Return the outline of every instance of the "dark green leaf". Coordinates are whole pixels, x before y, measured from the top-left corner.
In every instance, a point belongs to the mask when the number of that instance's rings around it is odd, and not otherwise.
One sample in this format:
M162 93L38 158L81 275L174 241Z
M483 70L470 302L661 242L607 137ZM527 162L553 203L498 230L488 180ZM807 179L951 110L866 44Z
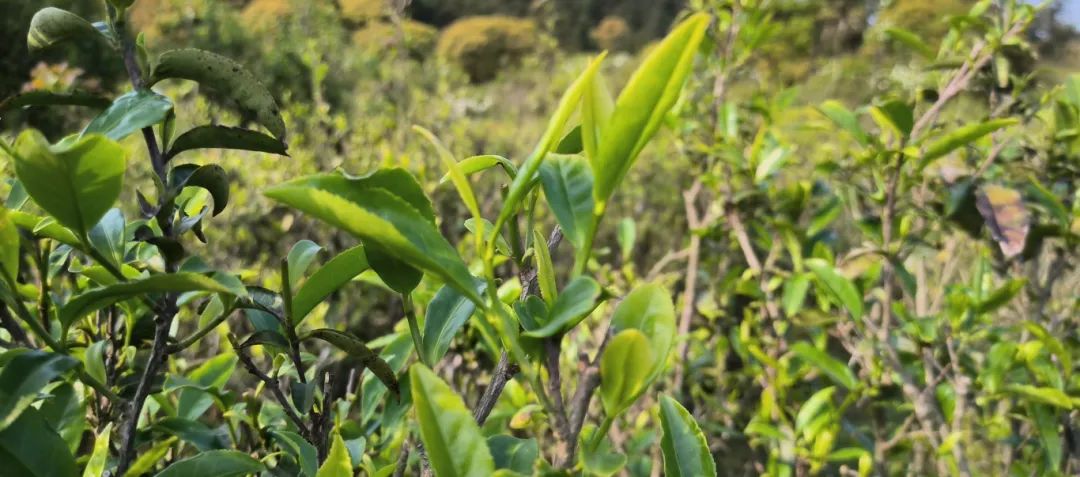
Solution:
M255 120L280 140L285 139L286 129L278 107L273 97L257 78L239 63L218 54L198 49L180 49L165 52L158 59L153 68L147 86L152 86L161 80L175 78L195 81L208 88L216 90L231 98L246 112L254 115Z
M173 108L172 102L166 97L149 90L139 90L130 92L117 98L109 107L88 124L81 134L86 135L101 134L117 141L121 140L135 132L162 122Z
M167 417L156 422L154 428L167 434L176 436L180 439L193 445L201 452L225 448L229 445L227 432L223 429L212 429L198 421L175 417Z
M65 93L43 90L37 90L17 94L7 98L0 103L0 112L33 106L65 105L82 106L98 109L106 109L113 101L106 97L84 92L74 91Z
M76 14L58 8L48 7L37 11L31 20L27 38L27 45L32 52L38 50L44 49L63 41L79 38L103 38L98 30L89 22Z
M539 455L539 447L535 438L521 439L508 435L500 434L489 437L487 441L496 469L506 469L526 475L531 475L536 461Z
M79 362L72 357L38 350L13 350L4 354L13 356L0 371L0 430L7 428L36 400L43 387L55 378L77 366Z
M246 289L233 287L221 280L199 274L187 272L155 275L139 279L90 290L74 297L60 309L59 315L63 328L66 329L79 318L117 302L154 293L203 291L228 294L241 297L246 295Z
M170 186L177 195L185 187L201 187L209 192L214 202L213 215L217 215L222 212L229 202L230 194L228 177L225 171L221 166L214 164L200 166L193 164L185 164L174 167L170 172Z
M287 156L287 145L280 140L256 131L232 127L213 125L194 127L180 135L171 145L167 154L167 158L172 158L186 151L209 148L243 150L268 153Z
M671 477L704 477L717 475L714 461L708 447L705 437L697 423L687 410L675 400L667 396L662 396L660 402L660 417L663 430L663 437L661 444L664 460L665 475Z
M392 368L361 341L353 336L340 331L324 328L311 331L308 336L326 341L357 359L365 367L371 370L374 375L396 394L400 392L397 378Z
M422 440L433 471L440 477L463 477L491 475L495 470L494 462L485 440L471 414L458 395L429 369L420 364L414 364L410 371L411 388Z
M569 331L597 307L601 291L599 284L591 278L586 276L577 276L561 292L549 310L547 318L544 324L541 328L525 332L524 336L539 338L543 338L561 335Z
M10 425L0 432L0 460L3 464L0 471L4 476L21 477L52 477L77 475L78 469L66 442L50 427L37 410L31 408L26 410Z
M261 472L266 469L261 462L242 452L230 450L215 450L213 451L203 452L192 457L175 462L164 470L156 475L156 477L241 477Z
M299 435L293 432L275 429L271 429L269 432L278 443L280 447L295 459L306 477L315 477L318 470L318 460L316 448Z
M108 211L96 225L88 232L89 243L104 256L110 259L113 265L122 265L125 246L125 228L126 224L120 209L114 208Z
M125 167L125 151L120 145L105 137L96 135L62 141L56 145L50 145L40 131L28 130L20 135L15 145L17 155L14 159L16 176L23 184L31 198L62 225L72 230L79 236L84 236L114 204L119 196Z
M458 331L472 315L475 310L475 304L455 289L447 286L442 286L426 308L423 338L424 355L433 363L437 363L445 354ZM476 280L476 293L482 295L486 289L486 282L482 280Z

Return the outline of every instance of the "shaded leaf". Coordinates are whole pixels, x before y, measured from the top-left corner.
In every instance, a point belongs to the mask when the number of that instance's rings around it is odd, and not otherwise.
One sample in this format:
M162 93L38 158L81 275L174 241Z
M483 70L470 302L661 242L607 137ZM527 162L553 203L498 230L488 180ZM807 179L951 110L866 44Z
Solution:
M6 475L24 477L50 477L79 475L75 460L66 443L48 424L36 409L29 408L19 416L19 418L0 432L0 462L4 463L1 471Z
M23 412L36 400L43 387L55 378L77 366L80 362L69 356L37 350L13 350L4 354L13 356L0 371L0 430L5 429L18 419Z
M433 363L437 363L446 353L454 337L460 329L473 314L476 308L475 304L457 290L447 286L443 286L438 290L426 309L422 345L424 349L424 355ZM475 281L477 294L483 294L487 286L486 282L479 279Z
M181 49L163 52L153 67L147 86L152 86L161 80L175 78L195 81L208 88L216 90L234 100L242 109L254 115L256 121L268 129L278 140L283 140L286 133L285 125L277 105L269 91L258 81L256 77L240 64L230 59L212 52L196 49Z
M31 21L27 37L27 45L31 51L41 50L61 42L78 38L103 38L99 32L91 23L79 16L68 11L52 7L47 7L36 12Z
M185 164L174 167L170 172L170 186L177 195L185 187L201 187L209 192L214 202L213 215L218 215L223 211L229 202L230 194L228 177L225 171L221 166L214 164L206 165Z
M316 448L298 434L293 432L275 429L270 429L269 432L278 443L280 447L295 459L306 477L315 477L318 470L318 460Z
M791 349L793 353L801 359L819 370L828 376L833 380L849 389L855 389L858 385L858 381L852 370L842 362L830 356L807 342L797 342Z
M188 458L175 462L164 470L156 475L156 477L241 477L261 472L266 469L261 462L242 452L230 450L214 450L200 453Z
M842 275L826 261L814 258L805 260L805 265L812 271L814 275L830 294L834 298L848 310L854 320L863 317L864 307L861 294L852 282Z
M310 240L302 240L293 245L287 256L288 268L288 278L290 289L295 288L323 247Z
M587 160L581 156L561 155L551 154L541 165L539 173L546 200L562 229L565 237L574 245L575 249L580 249L585 246L592 220L593 204L592 190L593 186L593 176Z
M545 338L564 334L569 331L597 307L601 293L601 289L598 283L591 278L583 275L574 278L562 291L549 309L546 321L541 328L527 331L521 335L537 338Z
M107 97L81 91L59 92L44 90L35 90L21 93L9 97L0 102L0 112L33 106L43 106L62 105L83 106L98 109L105 109L113 102Z
M349 334L335 330L324 328L314 330L309 333L310 337L326 341L357 359L362 365L368 369L394 393L399 395L399 387L397 378L392 368L381 358L370 349L359 339Z
M206 125L193 128L180 135L170 146L166 157L170 159L186 151L209 148L243 150L287 156L287 145L280 140L256 131L241 128L213 125Z

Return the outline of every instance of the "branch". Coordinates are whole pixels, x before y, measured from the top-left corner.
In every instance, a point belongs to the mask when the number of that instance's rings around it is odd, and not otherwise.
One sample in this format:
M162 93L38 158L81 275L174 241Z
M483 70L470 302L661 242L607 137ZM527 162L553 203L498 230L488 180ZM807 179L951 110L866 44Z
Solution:
M230 339L239 361L248 372L264 383L281 406L283 410L290 420L301 432L309 441L313 441L313 435L311 430L304 423L302 419L297 413L292 404L280 389L280 385L279 380L275 377L270 377L256 366L252 359L244 350L240 348Z

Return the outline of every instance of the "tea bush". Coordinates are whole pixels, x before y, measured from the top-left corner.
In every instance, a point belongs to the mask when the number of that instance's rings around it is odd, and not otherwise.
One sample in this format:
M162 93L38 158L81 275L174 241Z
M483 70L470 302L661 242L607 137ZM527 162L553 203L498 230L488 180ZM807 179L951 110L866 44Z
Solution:
M262 28L244 19L242 2L174 2L185 14L147 16L161 34L139 36L124 14L129 1L112 0L98 31L56 10L41 11L30 36L38 46L27 58L56 58L94 74L65 44L77 44L127 71L127 82L76 96L69 90L31 92L0 104L0 197L0 475L535 475L539 476L768 475L1075 475L1080 468L1077 244L1080 237L1080 76L1047 45L1046 10L1024 2L988 1L966 3L953 17L914 31L876 20L903 2L697 0L688 2L671 34L638 53L594 57L541 46L483 84L397 40L369 49L348 40L369 28L409 29L408 15L432 7L422 0L358 29L331 2L289 2L290 13ZM559 17L586 3L469 1L444 3L514 11L559 36ZM63 117L43 139L22 119L48 111ZM635 19L635 2L597 1L594 10ZM596 11L570 19L595 26ZM918 30L941 25L939 37Z
M445 28L439 37L437 51L440 56L462 68L474 82L482 82L492 80L502 68L510 65L523 55L533 51L538 41L538 32L535 25L531 20L506 16L478 16L458 20Z

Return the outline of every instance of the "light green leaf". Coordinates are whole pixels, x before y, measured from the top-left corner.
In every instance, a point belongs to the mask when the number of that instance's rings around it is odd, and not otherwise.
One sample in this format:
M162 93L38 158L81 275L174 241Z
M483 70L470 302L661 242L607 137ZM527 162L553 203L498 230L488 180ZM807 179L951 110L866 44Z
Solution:
M104 111L89 123L83 131L82 135L102 134L118 142L135 132L162 122L173 108L172 102L166 97L149 90L138 90L130 92L119 97Z
M13 350L6 353L13 356L0 371L0 430L5 429L18 419L23 412L36 400L43 387L57 377L77 366L80 362L69 356L37 350Z
M544 134L534 150L525 160L514 179L504 200L496 225L497 232L516 210L521 201L532 188L534 178L540 166L555 145L571 116L580 104L584 89L588 87L606 55L602 54L595 59L565 92L548 124Z
M31 52L47 48L63 41L79 38L102 38L101 34L91 23L79 16L68 11L52 7L47 7L36 12L31 21L27 37L27 44Z
M426 309L424 326L423 341L424 355L433 363L437 363L446 353L455 335L475 311L475 304L457 290L447 286L443 286L438 290ZM476 292L482 295L488 286L484 280L476 280Z
M797 314L802 308L810 283L810 278L808 274L802 273L798 273L784 282L783 294L781 302L785 316L791 317Z
M669 477L704 477L717 475L714 461L708 447L705 437L697 423L687 410L678 402L667 396L662 396L660 402L660 418L663 430L661 446L663 452L665 475Z
M605 128L593 166L595 179L594 196L597 215L601 215L606 203L629 170L635 159L660 126L665 116L677 100L710 21L708 15L696 14L677 26L660 44L656 46L635 72L616 101L610 123Z
M15 223L13 222L7 209L0 208L0 273L4 273L4 278L12 283L14 283L18 275L20 262L19 257L20 236Z
M340 288L362 272L370 268L362 245L358 245L343 252L333 258L312 274L295 293L292 305L292 321L297 324L301 322L314 307L332 293Z
M352 477L352 462L349 453L343 440L339 432L336 429L333 433L331 446L329 453L319 469L315 477Z
M68 329L75 321L88 314L101 309L119 301L151 294L172 292L176 293L202 291L227 294L241 297L246 296L246 290L235 287L221 280L197 273L181 272L172 274L153 275L140 279L111 285L87 291L74 297L61 308L59 314L63 329Z
M1052 408L1046 406L1036 405L1032 405L1028 407L1036 428L1050 468L1059 470L1063 454L1063 444L1059 427L1059 419L1056 411Z
M592 220L593 202L593 174L586 159L580 156L551 154L542 164L539 171L545 197L549 206L563 230L564 235L574 246L576 250L585 246Z
M195 81L208 88L216 90L234 100L242 109L254 115L256 121L268 129L278 140L284 140L286 132L285 125L277 105L269 91L260 83L256 77L240 64L230 59L212 52L196 49L178 49L164 52L154 65L147 86L152 86L161 80L175 78Z
M106 382L105 353L106 340L100 340L88 345L83 355L83 362L84 368L89 375L102 383Z
M1018 119L1012 118L995 119L980 123L970 124L959 128L948 133L928 144L921 160L921 164L925 165L935 159L942 157L956 149L973 142L995 131L1018 123Z
M848 389L855 389L858 385L858 381L851 369L842 362L830 356L807 342L798 342L792 348L792 352L801 359L827 375L834 381L844 386Z
M344 351L357 360L368 369L395 394L399 394L399 387L397 378L390 365L370 349L359 339L347 333L330 329L324 328L311 331L307 336L325 341Z
M311 240L302 240L293 245L287 256L287 260L289 267L288 278L290 289L295 288L310 266L318 254L323 248Z
M191 457L175 462L164 470L156 475L156 477L242 477L264 471L265 467L261 462L242 452L230 450L212 450L214 451L203 452Z
M56 145L50 145L39 131L29 130L22 133L16 142L15 173L32 199L62 225L74 231L77 236L85 237L90 228L99 221L119 197L125 166L125 151L121 146L104 136L94 135L62 141Z
M109 446L112 427L112 423L109 423L95 438L93 450L82 475L84 477L101 477L104 473L106 467L109 454Z
M859 144L866 146L870 143L870 137L860 125L857 117L840 102L833 100L829 100L824 102L817 108L819 112L825 116L837 126L851 134Z
M676 326L674 306L668 291L658 284L646 284L636 288L626 295L613 312L611 320L612 329L617 333L626 330L633 329L642 332L649 340L655 361L650 375L650 381L656 378L663 369L675 341Z
M554 267L546 239L545 239L538 229L533 229L533 242L534 258L536 265L538 285L543 299L549 307L553 305L558 296L557 286Z
M620 251L623 262L629 262L637 239L637 232L635 220L628 217L621 220L618 225L617 232L617 240L620 246Z
M414 364L410 370L411 389L420 429L420 434L435 474L440 477L466 477L491 475L495 470L494 462L484 438L471 413L457 394L428 368L420 364Z
M835 270L832 265L821 259L807 259L804 263L813 273L820 283L824 286L831 296L846 308L854 319L858 320L863 316L864 310L862 295L852 282Z
M1068 395L1064 392L1058 389L1047 387L1042 387L1023 384L1011 384L1005 388L1012 393L1028 399L1033 402L1054 406L1068 410L1073 408L1073 404Z
M395 194L380 186L385 182L374 175L362 178L349 178L339 174L328 174L303 178L270 188L265 195L287 204L343 230L364 241L369 261L382 278L392 286L387 279L390 273L399 273L401 267L380 269L379 264L390 265L384 262L376 262L373 247L409 265L434 274L478 304L483 302L473 287L472 276L452 245L446 241L434 224L433 215L422 214L415 206L415 200L411 201L402 198L400 189Z
M603 137L603 133L609 122L615 106L613 97L608 89L604 80L601 76L597 75L592 78L583 93L582 104L582 117L581 134L584 152L590 161L598 156L600 142Z
M80 240L72 231L62 226L50 217L40 217L20 211L8 210L8 216L17 227L24 229L32 233L35 237L52 239L78 250L84 250L84 245Z
M914 113L912 108L909 104L897 99L893 99L885 102L880 105L871 107L870 110L871 116L881 129L886 131L890 131L898 138L906 138L912 131L914 124Z
M830 386L816 392L802 404L796 416L795 423L795 430L800 431L806 427L820 412L824 408L831 405L831 401L836 389L835 386Z
M458 162L458 167L464 174L469 175L486 170L497 165L504 169L511 179L517 175L517 167L510 161L504 157L496 155L479 155L466 158ZM445 174L440 180L440 184L444 183L450 179L449 174Z
M213 125L206 125L193 128L180 135L170 146L166 157L170 159L186 151L209 148L243 150L269 153L283 156L287 156L287 145L280 140L256 131L232 127Z
M617 333L605 349L601 358L600 372L601 380L601 394L605 415L611 417L616 416L630 406L644 391L651 382L651 374L656 365L657 360L649 339L641 332L635 329L628 329Z
M557 336L567 333L596 308L601 292L600 285L592 278L585 276L578 276L565 286L552 305L549 310L546 322L541 328L522 333L523 336L542 338Z
M897 27L885 28L884 33L890 38L903 44L911 50L927 59L933 60L938 54L932 48L920 39L918 35L908 30Z

